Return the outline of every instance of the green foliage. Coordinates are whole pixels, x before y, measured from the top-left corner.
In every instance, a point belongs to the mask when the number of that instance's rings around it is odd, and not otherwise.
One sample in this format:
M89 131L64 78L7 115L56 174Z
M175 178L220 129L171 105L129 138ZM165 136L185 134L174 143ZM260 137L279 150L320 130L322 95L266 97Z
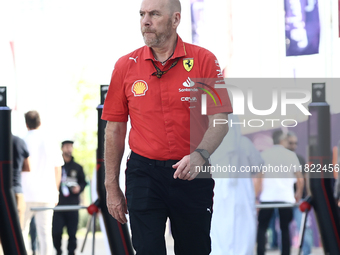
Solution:
M75 136L75 140L74 149L73 155L76 161L83 166L86 177L91 177L96 165L97 132L97 112L96 108L100 101L99 90L100 92L100 85L91 83L84 80L80 80L77 84L76 89L76 93L75 102L78 108L75 115L77 126L77 132Z

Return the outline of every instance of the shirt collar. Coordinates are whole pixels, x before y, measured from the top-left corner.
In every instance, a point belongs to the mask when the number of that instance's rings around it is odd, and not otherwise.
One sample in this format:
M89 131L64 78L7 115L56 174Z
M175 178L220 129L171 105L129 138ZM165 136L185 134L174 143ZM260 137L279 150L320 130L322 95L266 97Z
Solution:
M186 56L186 51L184 42L182 40L178 34L177 37L177 42L175 50L173 56L169 59L174 59ZM147 59L154 60L154 57L151 48L147 46L144 46L144 60L149 60Z

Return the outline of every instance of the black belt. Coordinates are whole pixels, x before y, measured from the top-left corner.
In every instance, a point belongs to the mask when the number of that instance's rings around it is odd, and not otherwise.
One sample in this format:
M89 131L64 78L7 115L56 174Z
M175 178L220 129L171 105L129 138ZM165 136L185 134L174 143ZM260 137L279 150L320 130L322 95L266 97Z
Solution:
M132 150L129 158L139 160L149 164L152 165L163 167L168 167L173 168L171 167L179 161L180 160L164 160L166 161L156 160L150 159L133 152Z
M139 160L146 163L150 165L164 167L173 168L171 167L179 161L180 160L167 160L163 161L150 159L133 152L131 150L130 159L134 159ZM211 179L211 175L210 172L206 171L208 172L200 172L196 178L198 178Z

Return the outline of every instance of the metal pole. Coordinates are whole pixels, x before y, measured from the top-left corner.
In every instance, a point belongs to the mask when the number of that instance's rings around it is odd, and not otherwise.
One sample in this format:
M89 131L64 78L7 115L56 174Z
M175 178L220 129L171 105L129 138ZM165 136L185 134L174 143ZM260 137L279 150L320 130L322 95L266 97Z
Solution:
M309 161L311 170L314 165L314 172L310 172L309 175L310 190L313 198L313 205L318 223L325 254L340 254L340 228L339 219L335 202L333 195L332 185L333 171L328 171L330 170L329 166L332 162L331 157L330 107L328 103L326 102L325 83L312 83L312 102L309 106L310 115L308 121ZM321 167L322 171L315 171L315 167L319 164Z
M257 204L256 207L258 209L264 209L281 208L290 208L294 207L299 206L299 204L283 203L278 203L274 204L274 203L272 204Z
M300 255L302 251L303 244L306 224L308 213L308 211L304 211L306 212L303 212L302 217L300 229L299 234L299 248L298 255Z
M42 211L46 210L63 211L76 211L82 209L87 209L87 207L86 206L70 205L59 205L61 206L51 207L33 207L32 206L31 211Z
M82 254L86 243L88 234L90 230L92 221L94 219L92 215L91 216L88 220L86 228L87 229L84 240L82 245L81 252Z
M22 235L17 209L15 197L12 187L13 170L12 167L12 145L11 122L11 109L7 107L6 96L6 87L0 87L0 237L4 253L7 255L15 254L22 255L27 255Z
M109 214L108 209L106 205L106 192L104 184L105 177L104 154L104 136L106 124L106 121L102 120L101 117L103 109L104 100L105 100L108 89L108 85L101 85L101 104L97 107L98 113L98 138L97 161L97 189L98 197L100 202L98 207L101 209L110 248L112 255L133 255L134 251L132 247L131 240L127 224L122 224L117 221Z
M93 231L92 247L92 255L96 254L95 253L95 240L96 224L96 214L94 211L92 218L93 216L93 227L92 231Z

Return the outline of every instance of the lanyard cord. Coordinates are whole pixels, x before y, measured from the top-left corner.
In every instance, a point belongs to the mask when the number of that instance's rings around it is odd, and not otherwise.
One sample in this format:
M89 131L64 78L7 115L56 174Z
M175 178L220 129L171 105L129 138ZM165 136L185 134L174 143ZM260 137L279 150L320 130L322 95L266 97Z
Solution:
M164 66L167 61L173 56L174 52L164 61L160 63ZM160 62L160 61L159 60L159 62Z
M178 63L178 59L176 59L176 61L172 63L172 64L169 69L165 71L161 71L155 64L153 60L151 60L156 70L156 72L152 73L152 76L156 76L157 78L161 78L163 74L165 74L171 69Z

